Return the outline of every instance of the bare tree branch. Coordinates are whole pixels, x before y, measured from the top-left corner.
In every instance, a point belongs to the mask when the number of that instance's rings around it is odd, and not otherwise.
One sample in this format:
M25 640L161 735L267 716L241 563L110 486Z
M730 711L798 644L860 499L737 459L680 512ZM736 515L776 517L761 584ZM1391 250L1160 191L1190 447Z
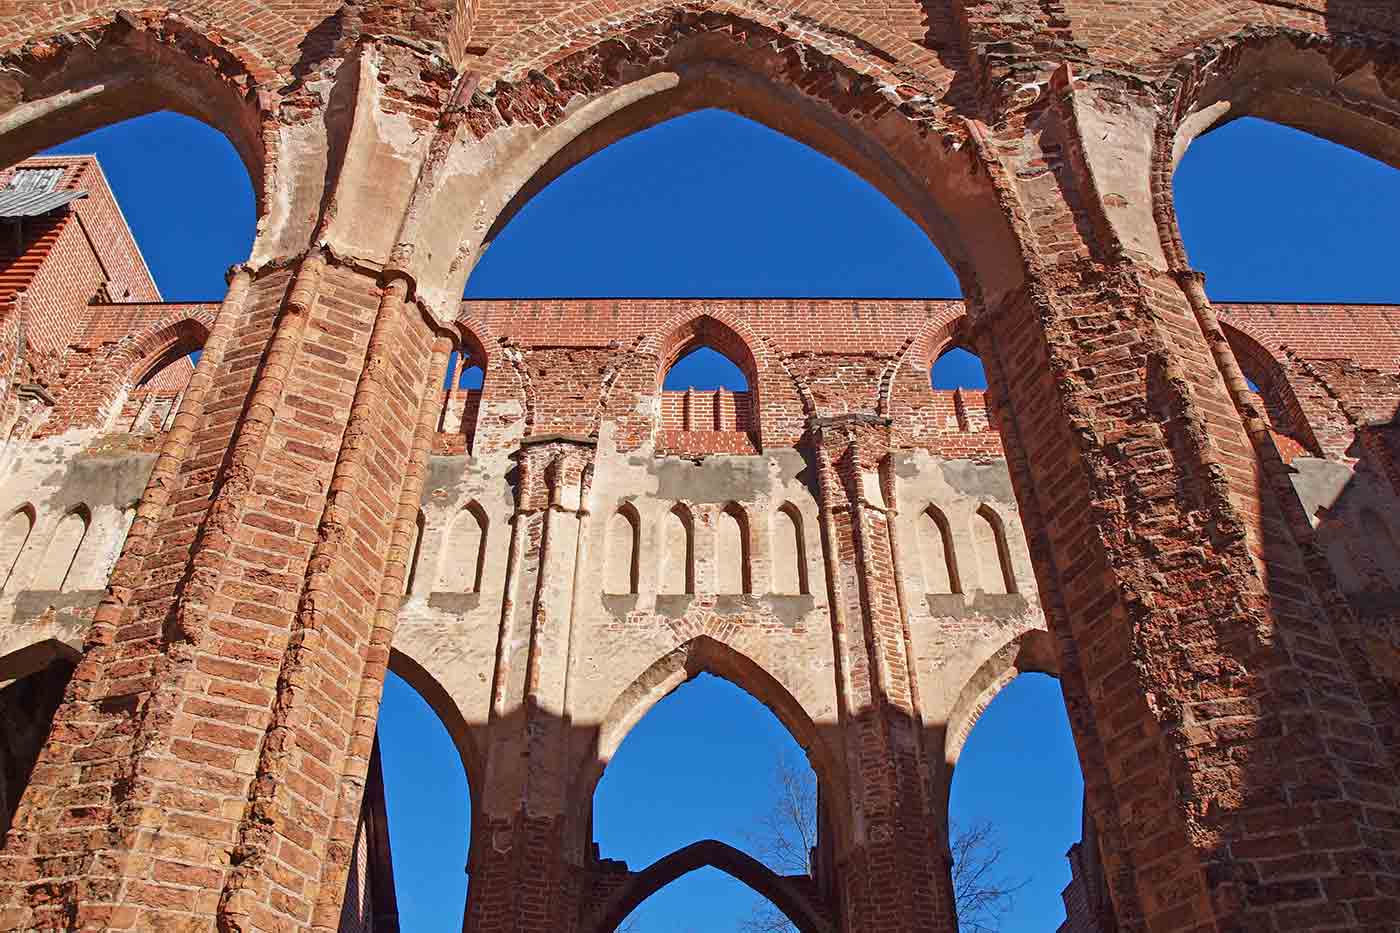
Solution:
M817 842L817 790L815 776L804 762L789 757L779 757L774 765L772 805L749 838L758 858L778 873L789 875L811 875L814 870L812 859ZM1013 906L1015 895L1029 880L1008 878L999 866L1005 851L990 821L981 821L965 827L951 826L952 881L960 933L998 933L1003 915ZM740 923L741 933L797 933L797 928L769 901L760 898L751 917Z

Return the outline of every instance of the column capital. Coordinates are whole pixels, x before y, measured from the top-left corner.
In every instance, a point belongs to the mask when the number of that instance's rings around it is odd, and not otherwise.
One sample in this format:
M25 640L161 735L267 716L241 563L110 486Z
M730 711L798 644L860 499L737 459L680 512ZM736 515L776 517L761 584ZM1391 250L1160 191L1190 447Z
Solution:
M525 514L547 510L561 510L580 513L587 512L587 501L597 440L591 437L562 434L546 434L523 439L519 448L510 455L519 465L517 514Z

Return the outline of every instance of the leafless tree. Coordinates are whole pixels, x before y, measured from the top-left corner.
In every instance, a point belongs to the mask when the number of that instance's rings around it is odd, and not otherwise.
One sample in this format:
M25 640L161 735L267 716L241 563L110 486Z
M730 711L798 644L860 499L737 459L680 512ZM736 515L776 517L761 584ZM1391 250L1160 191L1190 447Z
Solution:
M757 857L780 875L809 875L813 873L812 854L817 842L817 792L815 776L805 765L785 755L774 764L774 802L749 839ZM952 876L960 933L997 933L1002 916L1012 907L1014 896L1028 881L1007 878L999 865L1004 850L991 823L984 820L966 827L952 826ZM742 933L797 933L797 927L769 901L760 898L751 917L741 923Z

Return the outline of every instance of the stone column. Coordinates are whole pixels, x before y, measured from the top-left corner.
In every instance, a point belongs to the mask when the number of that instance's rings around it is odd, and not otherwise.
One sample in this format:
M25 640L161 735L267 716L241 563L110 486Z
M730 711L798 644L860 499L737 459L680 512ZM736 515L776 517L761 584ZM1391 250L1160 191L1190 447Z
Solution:
M955 930L945 813L934 811L928 760L923 750L912 647L897 586L888 472L889 421L875 416L850 415L810 420L809 433L816 459L827 566L833 592L832 621L837 651L838 700L850 791L847 801L823 798L827 806L849 808L851 839L839 841L835 856L841 906L841 930L871 932Z
M566 770L570 726L566 714L568 666L581 543L585 536L595 441L587 438L548 434L526 440L518 454L517 494L489 728L490 741L479 826L475 826L466 930L470 933L564 933L576 927L582 867L566 850L565 835L569 780Z
M1068 694L1086 705L1074 718L1082 762L1108 772L1089 775L1090 809L1105 833L1102 849L1119 923L1126 929L1170 930L1359 927L1400 911L1386 865L1394 858L1397 779L1342 635L1349 620L1291 516L1290 492L1274 479L1256 419L1229 391L1240 379L1218 352L1219 338L1193 292L1193 278L1170 269L1162 251L1161 204L1170 187L1151 184L1170 159L1155 107L1114 86L1101 88L1062 69L1047 86L1035 133L1013 112L982 146L1028 257L1022 286L978 302L979 349L994 357L1003 422L1025 448L1013 471L1022 513L1046 538L1036 565L1040 589L1059 604L1048 614L1077 682Z

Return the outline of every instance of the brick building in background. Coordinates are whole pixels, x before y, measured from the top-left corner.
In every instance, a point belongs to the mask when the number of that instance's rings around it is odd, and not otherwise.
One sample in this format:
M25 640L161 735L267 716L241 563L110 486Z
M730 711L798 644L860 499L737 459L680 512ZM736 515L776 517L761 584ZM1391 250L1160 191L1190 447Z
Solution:
M433 705L460 751L472 795L468 933L607 933L641 900L685 871L713 864L766 895L806 933L953 930L946 808L952 769L981 710L1021 671L1059 676L1086 780L1086 830L1066 899L1070 930L1395 929L1400 910L1400 778L1394 758L1400 683L1400 309L1388 306L1212 305L1182 246L1170 193L1174 164L1200 133L1240 115L1273 118L1400 164L1400 13L1378 0L931 1L621 4L173 0L147 12L100 0L0 3L0 163L15 163L79 132L157 108L179 109L222 130L245 161L259 196L258 237L219 304L161 304L93 162L33 160L5 180L0 310L3 620L5 841L0 853L0 929L326 930L392 927L373 739L383 676L395 669ZM476 257L536 191L590 153L671 115L725 106L810 144L869 180L922 227L958 274L967 301L460 301ZM703 671L728 678L767 704L807 751L822 790L815 877L779 877L737 849L702 840L646 868L610 861L592 845L592 790L629 729L667 692ZM725 353L747 376L745 393L666 393L669 366L699 345ZM958 344L982 356L988 392L934 392L929 366ZM468 363L485 374L479 391L455 387Z

